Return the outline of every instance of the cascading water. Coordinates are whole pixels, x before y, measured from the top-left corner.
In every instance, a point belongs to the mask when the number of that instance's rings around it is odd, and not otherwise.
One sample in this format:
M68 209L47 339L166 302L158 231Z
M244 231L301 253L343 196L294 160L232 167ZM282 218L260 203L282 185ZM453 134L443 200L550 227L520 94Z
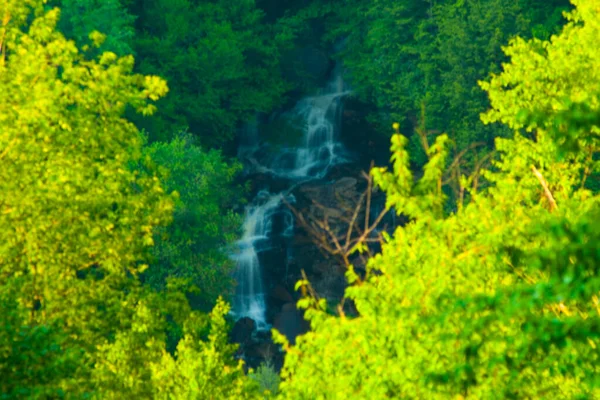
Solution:
M268 143L261 143L257 138L256 126L251 127L247 133L246 142L239 148L239 156L250 168L252 172L267 174L277 177L294 181L304 181L308 179L323 178L331 167L348 161L345 149L338 140L339 120L343 98L350 93L345 87L341 75L341 70L336 68L333 79L316 95L307 97L299 101L293 109L284 115L289 121L297 121L302 135L300 145L294 146L271 148Z
M324 177L332 166L348 161L342 144L338 141L339 119L343 97L349 93L345 88L341 76L341 70L336 68L333 79L317 95L304 98L287 114L290 120L297 121L301 124L302 139L299 146L271 149L268 144L259 142L255 126L247 132L246 143L240 147L239 156L245 163L250 172L265 174L288 181L288 190L273 195L266 190L261 190L246 210L242 238L237 244L237 252L233 257L237 264L236 276L237 288L233 306L233 312L237 318L248 317L254 320L258 330L267 329L265 293L259 254L271 247L274 215L283 215L280 231L283 236L293 236L293 219L291 213L284 206L284 201L291 203L295 200L289 193L297 183Z
M280 206L282 199L282 195L271 195L267 192L261 190L251 206L246 209L243 227L243 237L237 242L239 251L234 257L237 264L236 276L237 290L234 302L234 313L239 317L248 317L254 320L258 329L265 329L267 325L265 318L265 296L258 253L268 249L270 236L272 229L272 217Z

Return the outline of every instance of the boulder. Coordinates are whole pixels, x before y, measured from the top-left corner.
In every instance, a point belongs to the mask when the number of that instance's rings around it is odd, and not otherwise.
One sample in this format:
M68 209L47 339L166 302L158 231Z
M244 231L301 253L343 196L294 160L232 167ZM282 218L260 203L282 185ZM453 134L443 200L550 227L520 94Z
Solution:
M254 320L248 317L243 317L236 322L230 334L231 341L243 345L251 342L252 338L252 334L256 328L256 324Z
M279 352L277 345L270 341L262 341L251 345L246 348L246 352L245 354L247 358L260 359L266 361L271 361Z
M297 308L295 303L293 302L288 303L284 304L281 311L284 312L292 312L297 311Z
M354 191L356 190L356 186L358 182L356 178L352 177L343 177L335 182L334 185L334 190L337 192L343 192L351 190Z

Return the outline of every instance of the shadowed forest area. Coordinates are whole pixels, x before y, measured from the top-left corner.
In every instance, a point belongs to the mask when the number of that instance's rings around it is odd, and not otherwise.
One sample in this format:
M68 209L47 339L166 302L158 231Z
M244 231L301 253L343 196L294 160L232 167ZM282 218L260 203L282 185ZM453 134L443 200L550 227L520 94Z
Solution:
M0 0L0 399L600 399L600 51L600 0Z

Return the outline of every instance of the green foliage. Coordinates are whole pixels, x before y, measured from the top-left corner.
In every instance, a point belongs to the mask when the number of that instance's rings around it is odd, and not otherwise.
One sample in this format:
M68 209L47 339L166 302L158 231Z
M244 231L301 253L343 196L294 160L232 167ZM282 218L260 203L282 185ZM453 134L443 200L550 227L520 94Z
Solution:
M141 72L164 76L169 82L173 94L159 102L160 110L152 120L137 122L149 132L151 139L165 139L165 133L187 128L198 137L203 146L218 146L233 138L237 124L250 118L257 112L268 112L278 103L287 86L282 79L279 69L279 50L283 44L270 26L262 22L263 14L255 5L253 0L223 0L207 2L199 2L187 0L154 0L144 2L138 9L137 33L134 47L137 55Z
M570 2L565 0L527 0L523 2L526 18L532 22L532 26L531 31L532 37L543 40L548 40L551 35L559 33L564 20L563 13L572 8Z
M28 313L27 325L21 328L36 342L46 326L53 335L58 326L66 357L80 347L91 353L80 359L82 366L74 373L52 383L64 390L86 374L97 341L118 329L122 322L119 310L134 294L132 277L146 267L139 262L152 239L152 228L166 221L173 206L154 176L135 173L128 168L128 163L139 158L141 139L135 127L121 116L127 104L147 114L154 110L147 100L156 99L167 92L166 84L157 77L132 75L132 57L118 58L112 53L104 53L98 60L88 61L80 55L74 45L54 30L59 16L57 9L43 13L37 1L37 17L26 25L27 5L13 4L2 8L5 15L0 33L4 40L0 62L0 189L2 196L0 203L0 285L13 289L21 310ZM26 388L32 380L25 375L13 384ZM17 368L23 368L34 360L24 357ZM46 368L49 373L55 374L64 368ZM90 389L82 386L76 393Z
M277 394L280 382L280 378L278 374L271 363L267 362L260 365L255 372L251 372L249 375L250 378L258 383L260 388L261 392L267 392L268 394L275 395Z
M105 51L110 51L122 56L134 53L131 47L135 30L133 28L134 17L129 15L119 0L54 0L49 3L61 9L61 17L58 24L59 30L69 39L73 39L79 47L90 44L89 37L90 33L97 31L105 35L106 39L99 49L92 48L92 54L100 54Z
M172 224L168 227L156 231L156 244L153 249L154 261L144 275L144 281L157 289L165 289L168 278L184 279L201 290L194 300L203 308L212 308L217 297L230 293L232 285L231 272L233 265L226 252L228 245L237 238L241 222L239 216L231 210L243 200L243 188L232 183L241 168L239 163L228 164L218 150L205 151L194 145L190 136L185 134L167 143L156 143L145 149L145 155L165 171L163 186L169 192L174 191L178 193Z
M565 163L574 158L586 160L588 166L584 172L584 183L591 187L597 186L598 177L593 174L600 171L596 156L600 131L597 127L597 111L599 106L600 74L597 67L600 63L600 58L596 49L596 39L600 33L595 1L574 2L578 7L576 11L566 15L570 21L561 35L555 36L549 41L532 40L527 42L517 37L505 50L512 60L501 74L493 75L489 82L480 82L481 87L489 93L492 109L482 116L482 120L487 123L499 121L515 129L533 133L539 142L547 141L546 136L550 135L563 155L565 150L569 151ZM553 171L559 175L563 171ZM593 179L587 179L591 174Z
M507 2L499 0L475 1L467 0L452 4L448 4L435 8L434 15L436 34L432 44L433 53L422 62L422 68L426 70L426 80L430 84L425 101L436 117L441 118L438 123L443 123L455 141L459 150L466 148L469 144L479 141L492 145L494 137L507 134L496 126L493 130L480 124L479 113L487 108L486 95L477 88L477 80L496 70L504 59L500 46L514 35L527 32L529 23L522 18L523 8L518 2ZM435 129L441 126L436 124Z
M360 316L354 319L330 317L314 308L310 314L314 331L298 339L295 347L288 348L281 387L283 398L542 398L552 393L553 398L593 397L597 392L598 334L599 315L597 297L600 286L595 261L598 257L597 236L600 232L594 222L600 213L597 199L582 201L583 193L571 193L572 198L560 201L560 213L550 214L535 182L500 173L495 175L497 188L479 195L455 215L443 218L427 213L417 215L412 222L396 231L394 237L384 245L382 254L369 261L368 277L347 290L346 295L355 302ZM398 176L395 188L405 187L406 197L394 188L393 206L409 205L417 200L410 195L412 186ZM378 181L392 183L391 174L385 172ZM401 142L395 139L397 154Z
M528 119L534 134L496 140L500 158L485 176L493 185L478 193L469 177L461 177L463 187L471 192L471 201L446 217L437 208L442 196L436 185L444 168L444 135L427 151L429 160L421 177L415 180L408 166L407 140L398 134L392 138L392 171L373 169L374 181L388 193L388 204L411 219L388 239L379 255L369 261L364 279L349 271L348 276L353 284L345 293L357 307L359 317L328 316L314 300L302 300L314 330L297 339L295 346L290 346L280 334L277 339L288 349L279 394L280 399L344 398L425 398L430 399L465 398L595 398L599 396L600 280L598 276L600 199L581 186L594 161L567 143L586 144L593 154L597 154L598 111L594 97L585 97L585 105L555 110L537 106L535 101L537 80L530 81L526 75L507 86L495 86L499 78L491 78L494 92L492 116L499 115L514 122L523 108L535 117ZM597 1L575 3L582 18L568 25L552 43L562 43L573 53L581 53L580 64L572 71L570 63L556 61L556 72L546 75L542 83L579 96L588 86L575 78L563 86L560 78L574 71L594 69L593 47L578 44L578 39L592 33L598 23ZM503 78L516 77L515 70L534 76L546 73L544 58L552 59L551 52L538 56L538 65L527 64L534 55L507 63ZM517 41L505 51L510 54L520 47L539 46L537 41ZM519 90L527 100L510 109L517 100L509 90ZM551 101L540 92L539 102Z
M71 346L65 346L67 337L61 333L58 324L54 326L30 324L27 311L18 303L14 290L20 282L13 282L15 287L3 285L0 289L0 312L2 316L2 325L0 325L0 399L27 398L33 399L44 398L62 398L66 393L61 387L61 383L65 378L74 374L80 363L81 349Z
M210 399L307 398L428 398L600 398L600 281L598 277L600 200L589 188L598 186L600 115L597 39L600 35L599 0L577 0L564 31L545 42L555 30L562 1L523 0L510 3L493 0L399 1L384 0L318 1L284 5L298 14L281 19L276 28L265 23L253 0L61 1L63 19L42 0L0 0L0 363L0 398ZM139 70L171 78L176 95L161 101L164 109L147 124L153 138L187 125L203 145L217 146L231 138L237 123L276 105L287 86L279 75L280 51L295 39L303 22L325 17L333 24L328 38L348 37L344 55L358 92L395 118L406 115L420 137L405 138L394 125L391 167L372 170L375 184L387 193L387 205L409 221L387 236L381 253L369 260L365 277L349 268L347 296L358 309L358 317L333 316L324 299L305 297L299 303L313 327L292 346L275 331L287 354L280 381L271 365L262 365L248 377L228 340L227 305L218 296L229 292L231 264L223 250L235 238L240 220L230 210L239 203L242 189L233 183L241 166L228 163L219 151L203 151L186 135L144 148L145 139L124 115L128 109L150 116L168 88L160 77L134 74L129 42L132 19L124 9L138 16L134 46L140 55ZM490 187L478 190L479 175L456 177L469 200L448 214L443 177L451 152L494 140L499 156L483 174ZM478 84L488 93L491 110L476 119L488 102L475 85L492 71L490 80ZM272 20L284 13L271 2L260 1ZM534 35L534 40L513 39L502 54L499 46L515 34ZM411 160L407 146L423 145L420 154ZM429 145L426 137L443 127L448 129ZM201 290L190 306L187 293L193 286ZM192 309L216 304L210 316ZM415 117L424 106L428 121ZM84 55L76 48L90 41ZM303 279L296 288L311 285ZM410 170L416 159L419 171Z
M397 134L392 137L392 144L391 148L392 154L393 173L387 172L387 168L376 168L372 170L374 181L380 188L386 192L386 208L393 207L399 215L403 214L411 218L421 217L425 213L432 211L437 215L441 215L445 198L442 192L442 174L448 152L448 137L444 135L439 136L431 147L427 149L429 160L423 170L423 175L417 184L413 184L412 172L409 168L409 155L405 148L407 140L404 136Z
M156 319L157 315L152 303L141 305L132 320L130 331L120 333L114 343L99 348L103 356L94 372L94 377L102 390L100 398L118 399L124 398L171 399L248 399L259 398L258 385L245 377L241 362L234 361L233 356L236 346L228 344L227 325L224 317L230 308L220 299L207 320L184 310L188 318L185 322L185 335L178 345L174 356L167 352L161 342L161 334L155 327L160 325ZM201 338L199 328L204 325L208 330L208 338Z
M88 61L82 58L73 44L54 31L58 17L57 9L43 14L38 1L37 17L26 26L27 5L7 3L0 35L4 39L0 61L0 189L2 193L0 220L0 285L13 291L22 326L11 328L16 332L22 331L36 349L64 347L64 358L71 363L72 353L84 349L93 353L96 342L121 326L118 310L129 297L125 289L133 287L130 276L142 271L145 266L139 262L146 247L152 243L152 227L166 221L173 205L153 176L137 174L127 168L129 162L139 157L141 141L135 126L121 118L126 104L148 114L153 110L147 99L156 99L166 93L166 84L157 77L132 75L133 59L105 53L96 61ZM89 386L74 387L75 382L86 374L93 362L92 353L81 357L77 372L52 380L61 371L75 369L52 364L54 358L61 365L61 356L49 357L58 350L48 351L48 367L38 374L14 376L13 388L17 393L33 384L53 383L45 392L73 389L76 394L90 390ZM21 370L32 367L35 362L30 353L23 352L20 362L10 367ZM25 324L23 315L29 314Z
M211 325L207 341L199 341L192 336L186 336L178 346L175 359L166 354L161 364L154 367L152 380L158 388L153 399L260 399L258 385L252 380L246 378L241 362L234 362L233 357L235 346L228 344L228 327L224 317L229 311L229 307L223 301L219 300L210 317Z
M509 46L505 48L506 54L511 57L512 62L505 65L503 73L492 76L490 82L482 82L481 87L489 93L492 109L484 115L483 120L488 123L499 121L515 129L524 127L530 130L536 127L535 123L525 127L520 118L519 110L536 110L553 113L565 108L565 101L586 103L595 108L598 104L597 94L600 90L600 72L596 67L600 61L600 57L595 50L595 40L600 32L600 26L596 16L595 1L574 2L579 5L576 11L567 15L571 22L565 27L561 35L555 36L549 41L514 39Z
M422 106L426 109L427 122L425 127L429 133L446 131L454 143L453 154L459 154L477 143L478 151L462 155L465 170L471 170L492 146L494 138L509 136L509 130L502 125L482 125L478 115L488 108L488 100L476 83L493 72L498 72L501 64L506 58L499 47L517 34L528 36L534 29L538 37L545 38L555 31L560 22L560 10L569 7L566 0L547 1L525 0L510 2L499 0L455 0L435 1L353 0L349 2L323 1L313 3L297 16L306 20L326 18L330 27L326 37L331 41L345 38L343 48L339 56L348 70L348 76L355 91L360 97L377 105L378 112L370 118L374 129L387 135L392 121L400 121L404 129L410 132L424 121L420 121ZM419 168L427 160L416 156Z
M205 217L231 218L220 213L225 193L212 193L214 179L230 180L238 167L225 165L219 153L203 153L180 140L148 151L176 172L166 183L182 190L181 200L175 205L176 196L166 195L149 157L142 158L143 138L133 124L122 117L127 106L147 115L155 110L151 103L167 93L166 83L158 77L132 74L134 59L105 52L93 61L83 57L73 43L56 31L59 10L45 10L42 1L0 1L0 193L0 311L3 319L0 328L0 398L69 398L136 399L198 397L207 398L253 398L258 386L244 377L242 364L233 360L234 347L228 344L224 316L229 308L220 300L209 318L191 310L184 294L171 284L158 293L141 284L138 278L148 267L143 262L148 256L158 227L164 226L171 218L174 207L198 208L197 195L184 181L178 166L190 167L187 178L196 179L202 195L211 195ZM176 360L167 350L167 339L181 334ZM103 35L91 34L92 41L100 44ZM161 160L161 156L176 156L171 160ZM199 174L197 167L208 169Z
M0 99L1 149L0 188L2 194L0 221L0 260L4 279L26 276L20 293L27 308L34 309L37 305L39 318L64 318L68 326L89 313L85 305L96 298L108 296L114 288L127 283L128 274L135 274L144 268L138 261L145 247L152 243L152 227L167 220L172 204L153 176L138 174L126 168L129 162L140 157L141 139L135 127L120 116L128 104L145 113L154 110L146 99L155 99L167 93L166 84L157 77L132 75L133 58L117 58L113 53L105 53L96 61L85 61L73 45L53 30L59 13L55 9L34 20L26 33L10 18L2 28L2 35L7 37L0 64ZM103 326L107 323L98 315L97 325Z

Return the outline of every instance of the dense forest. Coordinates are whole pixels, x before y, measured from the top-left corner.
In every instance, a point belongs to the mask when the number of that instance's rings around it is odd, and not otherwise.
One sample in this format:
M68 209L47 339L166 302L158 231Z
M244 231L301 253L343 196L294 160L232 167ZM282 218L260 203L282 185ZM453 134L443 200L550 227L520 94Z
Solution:
M600 0L0 0L0 399L600 399L600 51Z

